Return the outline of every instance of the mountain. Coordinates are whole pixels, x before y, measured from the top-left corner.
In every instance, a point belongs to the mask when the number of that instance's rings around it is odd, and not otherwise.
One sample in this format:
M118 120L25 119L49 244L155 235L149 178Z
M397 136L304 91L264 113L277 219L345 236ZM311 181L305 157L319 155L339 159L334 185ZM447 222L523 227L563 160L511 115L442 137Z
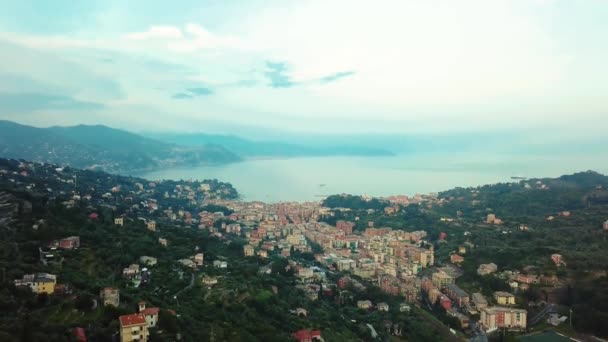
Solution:
M194 147L186 147L159 141L128 132L100 125L90 126L83 125L68 127L61 127L39 128L23 125L8 121L0 121L0 157L20 158L90 169L99 169L110 172L122 173L140 170L207 163L212 164L233 162L238 161L239 157L222 146L211 144L204 144Z
M315 156L389 156L394 154L389 150L381 146L371 146L351 141L341 141L337 140L325 141L321 139L313 141L300 142L268 140L252 140L232 135L222 135L199 133L191 134L154 134L150 136L156 139L184 146L198 146L208 144L219 144L244 157L292 157Z

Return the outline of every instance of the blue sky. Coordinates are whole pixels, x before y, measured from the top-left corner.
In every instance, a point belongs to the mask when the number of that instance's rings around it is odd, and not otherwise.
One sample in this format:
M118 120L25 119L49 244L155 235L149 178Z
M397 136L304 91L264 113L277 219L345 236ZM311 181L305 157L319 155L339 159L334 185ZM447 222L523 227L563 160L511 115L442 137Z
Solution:
M576 135L603 134L608 124L608 66L608 2L601 0L436 0L402 1L315 0L303 1L274 0L220 1L112 1L22 0L3 3L0 13L0 118L41 126L98 123L139 131L184 130L189 131L238 132L259 128L313 132L379 132L402 133L421 132L443 134L467 132L538 131Z

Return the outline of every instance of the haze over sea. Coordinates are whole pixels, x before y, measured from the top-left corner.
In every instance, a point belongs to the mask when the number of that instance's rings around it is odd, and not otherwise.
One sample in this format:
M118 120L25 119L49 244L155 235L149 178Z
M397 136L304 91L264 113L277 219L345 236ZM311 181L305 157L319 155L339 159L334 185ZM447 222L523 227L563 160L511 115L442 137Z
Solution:
M222 165L166 169L143 173L137 175L151 180L168 179L216 179L229 182L239 191L243 200L258 200L268 202L293 201L317 201L328 195L343 193L376 196L437 192L457 187L467 187L502 182L513 182L512 176L527 177L555 177L580 171L593 170L604 174L608 174L608 158L595 156L570 155L564 156L542 156L538 155L512 156L495 156L471 154L453 155L434 154L422 156L364 157L327 157L276 159L252 159L237 163Z

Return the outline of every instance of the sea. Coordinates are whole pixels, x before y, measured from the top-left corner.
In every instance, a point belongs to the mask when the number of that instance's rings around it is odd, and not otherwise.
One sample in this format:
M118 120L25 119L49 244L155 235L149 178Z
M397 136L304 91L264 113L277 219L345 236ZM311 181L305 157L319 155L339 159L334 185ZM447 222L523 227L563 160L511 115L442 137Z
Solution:
M341 194L366 195L380 197L395 195L412 195L419 193L439 192L457 187L471 187L502 182L518 182L517 177L537 178L548 177L556 177L582 171L592 170L608 175L608 157L576 155L567 156L517 155L506 156L469 154L460 154L406 155L374 157L313 157L274 159L249 159L238 163L162 169L135 175L151 180L172 179L170 180L215 179L231 183L237 190L244 201L284 202L293 201L319 201L332 194Z

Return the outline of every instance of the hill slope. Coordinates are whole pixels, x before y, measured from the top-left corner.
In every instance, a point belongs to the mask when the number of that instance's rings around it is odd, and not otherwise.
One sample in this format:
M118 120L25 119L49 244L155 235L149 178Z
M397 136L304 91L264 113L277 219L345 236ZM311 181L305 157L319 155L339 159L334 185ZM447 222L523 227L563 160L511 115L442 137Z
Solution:
M225 163L240 160L236 155L221 146L208 144L190 148L162 142L144 137L128 132L104 126L83 126L39 128L23 125L8 121L0 121L0 157L20 158L37 161L68 165L80 168L93 168L111 172L128 172L138 170L205 163Z

